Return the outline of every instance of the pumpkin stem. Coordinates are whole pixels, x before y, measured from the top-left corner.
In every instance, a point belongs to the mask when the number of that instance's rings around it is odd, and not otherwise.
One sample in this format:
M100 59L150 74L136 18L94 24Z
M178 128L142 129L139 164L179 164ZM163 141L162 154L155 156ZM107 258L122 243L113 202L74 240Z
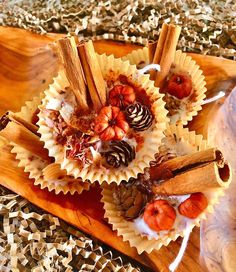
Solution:
M153 210L153 215L155 216L159 214L159 211L156 209Z
M182 82L182 81L181 77L177 76L176 82L178 83L176 84L181 84Z
M117 120L113 119L109 121L109 125L112 126L116 125L116 121Z

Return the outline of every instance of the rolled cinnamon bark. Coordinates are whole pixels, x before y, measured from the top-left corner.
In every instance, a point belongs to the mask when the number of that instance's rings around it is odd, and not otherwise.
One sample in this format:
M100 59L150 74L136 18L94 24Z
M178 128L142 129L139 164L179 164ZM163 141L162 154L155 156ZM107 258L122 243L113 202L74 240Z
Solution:
M161 70L162 71L158 72L155 80L155 86L161 88L162 88L165 79L168 74L172 64L174 60L176 49L177 44L181 30L181 27L172 25L169 25L168 30L165 41L164 46L162 47L160 64ZM158 49L157 47L156 51L156 53Z
M157 43L157 41L153 41L155 42L148 42L148 51L149 59L149 63L153 63L153 59L155 54Z
M37 126L29 122L28 122L22 118L20 117L16 114L10 111L9 111L5 114L8 116L9 120L13 121L19 124L22 124L25 128L29 129L32 133L37 134L38 134L37 132L38 128Z
M217 160L219 165L223 160L223 156L220 150L219 150L215 148L211 148L206 150L197 152L195 153L177 157L166 161L167 162L160 163L162 164L150 168L150 176L151 180L157 180L162 179L162 175L167 172L171 172L185 168L189 168L187 170L192 167L195 167L203 163L214 161Z
M149 63L160 64L163 53L164 48L166 39L167 38L168 30L170 26L165 23L163 23L159 37L158 42L155 49L155 53L154 53L152 61ZM157 74L158 73L154 70L151 70L150 73L150 79L154 80L156 78ZM152 47L154 47L153 45ZM161 68L162 70L162 67Z
M75 95L77 99L78 106L83 110L88 110L87 97L86 83L85 81L83 69L78 55L76 43L74 37L66 37L58 40L58 46L59 52L62 62L64 66L66 76Z
M18 145L24 148L43 159L43 160L50 161L50 159L48 155L48 151L44 148L44 144L40 141L38 136L36 135L31 131L22 125L13 121L10 121L0 132L0 136L2 136L8 140L9 142L13 142Z
M96 54L93 45L92 41L91 41L84 43L85 42L80 43L78 47L78 51L85 77L86 81L93 105L96 111L99 111L106 103L106 87L99 64L98 65Z
M231 182L232 178L232 172L230 167L226 162L223 166L216 163L218 162L212 162L199 167L197 167L174 177L170 179L165 181L159 185L152 186L152 190L154 194L165 195L180 195L189 194L197 192L201 192L205 191L209 189L220 188L227 188Z

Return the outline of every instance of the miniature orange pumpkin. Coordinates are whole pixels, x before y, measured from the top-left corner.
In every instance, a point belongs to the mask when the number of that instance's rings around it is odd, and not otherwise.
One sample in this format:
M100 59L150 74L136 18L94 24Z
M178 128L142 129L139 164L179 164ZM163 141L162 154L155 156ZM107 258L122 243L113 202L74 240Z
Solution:
M98 115L95 120L95 126L94 130L96 134L98 134L101 140L104 141L116 140L120 140L125 136L129 129L129 125L126 121L124 113L117 107L107 106L103 107Z
M113 88L109 93L109 100L111 105L123 108L133 103L134 102L136 97L135 96L134 90L131 86L125 85L117 85L113 87Z
M178 98L178 99L182 99L189 96L191 92L192 88L192 81L190 76L186 74L174 74L170 79L167 84L167 90L166 90L169 94L174 96Z
M174 223L176 218L176 214L175 209L165 200L160 200L162 199L158 200L155 200L154 202L147 205L144 212L144 220L149 227L153 230L155 231L170 230L172 227Z
M195 193L193 194L183 202L178 206L179 213L186 217L193 219L198 217L208 205L208 201L204 194L199 192L200 193Z

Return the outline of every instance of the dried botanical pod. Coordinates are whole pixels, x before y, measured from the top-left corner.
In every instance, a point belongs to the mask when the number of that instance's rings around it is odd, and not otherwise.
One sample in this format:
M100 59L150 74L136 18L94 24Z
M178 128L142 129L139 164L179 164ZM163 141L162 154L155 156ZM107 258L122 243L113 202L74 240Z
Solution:
M147 202L147 197L139 191L138 190L134 185L129 183L125 183L118 186L114 187L113 195L114 201L118 208L121 212L121 214L125 219L130 220L137 218Z
M203 193L199 192L200 193L194 193L188 198L183 202L179 205L178 209L180 213L181 214L186 217L193 219L198 217L208 205L208 201L206 197Z
M148 204L145 208L144 215L144 220L152 230L156 231L169 230L173 227L176 218L176 214L175 210L170 204L167 200L159 199L153 202Z
M95 118L96 116L94 112L87 113L83 113L78 110L77 111L72 113L67 123L73 128L87 134L92 135L94 134L94 124Z
M136 131L143 131L149 128L152 124L153 120L153 116L151 112L147 106L143 105L140 103L134 103L136 104L132 104L126 108L125 112L126 118L130 126L131 127Z
M187 74L173 74L167 83L166 89L165 91L171 95L177 97L178 99L182 99L189 96L192 90L192 83L191 76L190 76Z
M91 164L93 161L93 155L91 149L92 146L96 146L98 139L99 138L95 138L95 141L93 141L93 137L91 137L88 135L82 134L82 136L74 134L67 137L67 140L65 148L66 152L66 157L77 161L85 166Z
M173 115L177 114L180 108L181 100L180 100L175 97L168 94L165 94L164 98L162 99L166 102L166 106L165 106L169 113L168 114L169 116L173 116Z
M105 155L107 163L111 166L117 168L122 164L126 166L135 158L135 152L134 147L130 146L127 142L123 141L113 141L115 142L111 142L110 147L111 147L111 151L109 151L102 154Z

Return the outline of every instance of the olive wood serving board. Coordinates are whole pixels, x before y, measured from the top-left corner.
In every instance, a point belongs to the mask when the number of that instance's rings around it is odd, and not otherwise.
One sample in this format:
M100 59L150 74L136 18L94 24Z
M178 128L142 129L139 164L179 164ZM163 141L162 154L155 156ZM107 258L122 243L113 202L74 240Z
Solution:
M34 204L73 225L83 231L156 271L168 271L168 267L178 253L182 241L181 237L174 242L171 242L168 247L162 247L159 251L155 250L150 254L146 254L138 255L136 249L130 247L128 243L121 240L103 218L104 211L100 202L101 196L101 189L97 186L93 187L90 191L80 194L71 195L55 194L46 190L41 190L38 186L34 186L33 181L29 179L27 174L23 172L23 169L17 167L17 162L11 153L9 145L2 145L0 149L1 154L0 159L0 184L6 187L27 199ZM8 110L19 111L23 104L37 95L47 87L57 72L57 58L49 44L63 35L59 34L50 34L43 36L39 35L23 30L12 28L0 27L0 115ZM200 66L206 76L207 88L208 89L207 96L211 97L220 90L230 90L235 81L236 75L236 65L234 61L214 57L195 54L190 54ZM181 272L193 271L195 272L206 271L200 257L199 228L195 228L192 232L188 246L183 259L177 270ZM101 40L95 42L95 48L98 53L114 54L117 58L127 54L133 50L140 48L140 46L116 41ZM206 135L207 124L220 102L204 106L202 111L199 114L189 125L191 130L195 129L199 133Z

